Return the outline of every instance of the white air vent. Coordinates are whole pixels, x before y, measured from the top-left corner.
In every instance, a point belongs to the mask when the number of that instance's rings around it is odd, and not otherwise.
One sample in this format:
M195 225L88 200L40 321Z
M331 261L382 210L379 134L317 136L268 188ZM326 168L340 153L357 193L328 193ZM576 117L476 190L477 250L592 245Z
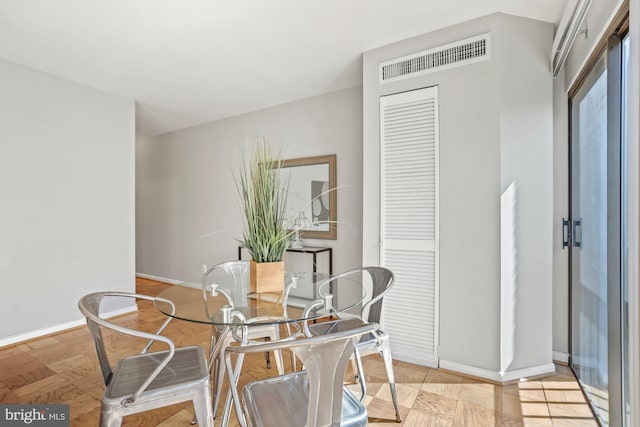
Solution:
M481 35L439 47L381 63L379 69L379 83L385 83L455 67L490 59L490 33Z

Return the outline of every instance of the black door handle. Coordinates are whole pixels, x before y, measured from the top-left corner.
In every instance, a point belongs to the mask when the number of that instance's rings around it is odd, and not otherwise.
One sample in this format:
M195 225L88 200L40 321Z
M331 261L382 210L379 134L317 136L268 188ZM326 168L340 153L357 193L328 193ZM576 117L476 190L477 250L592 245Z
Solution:
M572 246L577 247L581 247L582 245L582 232L581 219L577 220L573 220L573 228L572 232L573 242Z

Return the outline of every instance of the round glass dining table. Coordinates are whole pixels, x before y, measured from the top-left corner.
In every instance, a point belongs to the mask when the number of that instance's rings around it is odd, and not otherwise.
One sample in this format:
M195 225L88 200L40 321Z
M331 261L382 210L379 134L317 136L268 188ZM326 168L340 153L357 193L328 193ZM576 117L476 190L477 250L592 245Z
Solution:
M338 313L348 312L360 305L365 294L361 283L350 278L335 278L323 273L304 273L288 274L284 288L281 292L254 293L245 285L236 285L220 282L213 291L211 285L202 286L200 280L189 281L172 286L159 293L155 302L156 309L168 316L187 321L224 326L235 326L265 324L277 324L312 320Z
M165 315L182 320L214 325L209 352L209 365L211 369L223 350L228 334L233 334L233 339L245 345L249 334L247 328L239 335L235 334L239 327L245 327L261 325L272 325L276 327L282 323L286 327L287 335L283 340L294 339L301 333L301 327L306 327L306 322L360 308L365 292L361 280L354 280L352 276L343 277L317 273L286 273L284 289L279 292L256 293L251 291L246 280L237 281L228 274L222 274L218 277L205 276L207 281L204 286L200 280L186 282L167 288L158 295L154 303L156 308ZM222 421L223 427L228 424L231 405L231 398L229 394L225 403ZM239 359L238 364L234 369L237 378L243 360ZM216 384L216 397L221 391L221 378ZM217 396L213 403L214 409L217 405ZM299 332L293 333L290 326Z

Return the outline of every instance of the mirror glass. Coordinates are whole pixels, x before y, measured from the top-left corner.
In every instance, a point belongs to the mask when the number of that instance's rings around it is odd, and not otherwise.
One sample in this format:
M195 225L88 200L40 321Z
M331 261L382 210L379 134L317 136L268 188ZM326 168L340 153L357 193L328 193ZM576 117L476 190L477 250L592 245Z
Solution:
M299 228L301 237L324 239L336 239L336 214L337 210L336 181L336 155L321 156L284 160L279 171L281 182L288 184L287 205L287 221L292 229Z

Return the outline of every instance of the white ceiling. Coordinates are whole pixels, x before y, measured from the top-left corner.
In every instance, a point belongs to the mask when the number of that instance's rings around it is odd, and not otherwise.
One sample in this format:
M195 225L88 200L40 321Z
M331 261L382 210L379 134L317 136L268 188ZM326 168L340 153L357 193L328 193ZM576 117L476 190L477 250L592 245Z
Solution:
M497 11L557 23L568 0L208 0L0 0L0 58L27 66L132 99L137 101L137 132L142 135L153 135L300 99L361 85L361 52Z

